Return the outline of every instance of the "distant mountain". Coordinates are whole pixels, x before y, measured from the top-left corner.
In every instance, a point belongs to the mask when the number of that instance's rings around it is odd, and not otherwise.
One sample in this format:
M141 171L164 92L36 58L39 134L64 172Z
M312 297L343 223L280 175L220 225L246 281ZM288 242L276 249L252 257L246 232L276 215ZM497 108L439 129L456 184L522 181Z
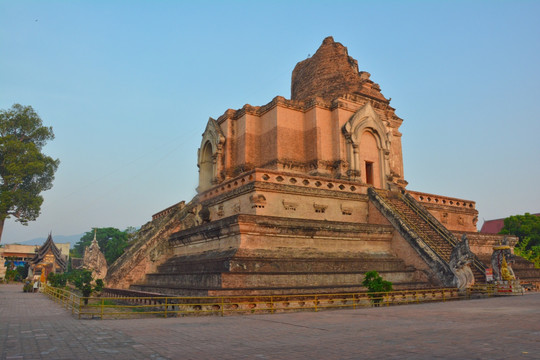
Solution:
M84 234L77 234L75 235L53 235L53 239L55 243L69 243L71 244L70 248L74 248L72 247L77 243ZM46 241L46 237L42 237L44 238L37 238L29 240L23 242L19 242L16 244L27 245L41 245Z

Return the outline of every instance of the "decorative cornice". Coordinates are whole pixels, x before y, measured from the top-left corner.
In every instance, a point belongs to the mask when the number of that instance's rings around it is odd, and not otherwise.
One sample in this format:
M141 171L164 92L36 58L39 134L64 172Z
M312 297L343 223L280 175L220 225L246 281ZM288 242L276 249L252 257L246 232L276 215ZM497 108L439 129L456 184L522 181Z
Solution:
M308 194L311 196L330 197L347 199L348 198L365 199L367 187L357 182L333 178L317 176L311 176L281 171L276 171L258 168L244 173L230 180L228 180L199 194L201 202L208 204L214 204L245 193L259 189L263 190L285 192L299 194Z
M474 201L456 198L438 195L413 191L408 190L408 192L415 200L424 204L435 205L450 206L465 209L475 209L475 203Z
M380 99L366 94L345 94L335 97L331 102L319 97L310 98L302 101L296 100L291 100L287 99L282 96L276 96L268 103L262 106L253 106L249 104L244 105L240 110L228 109L216 120L220 124L229 119L236 120L247 114L260 117L267 112L278 106L289 109L303 112L307 112L313 108L317 107L329 110L333 110L337 108L348 110L353 112L368 102L376 109L384 111L393 120L401 122L403 121L394 114L395 109L389 105L389 101ZM355 103L359 106L350 106L350 102Z

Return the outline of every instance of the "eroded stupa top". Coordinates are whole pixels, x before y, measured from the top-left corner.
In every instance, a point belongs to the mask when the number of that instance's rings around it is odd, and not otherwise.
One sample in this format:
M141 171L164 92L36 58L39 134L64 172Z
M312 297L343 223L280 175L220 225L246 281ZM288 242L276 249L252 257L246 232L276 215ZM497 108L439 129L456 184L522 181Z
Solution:
M90 246L86 247L83 259L83 268L91 270L93 274L93 278L97 279L98 278L103 279L106 275L108 270L108 266L104 254L101 252L96 236L97 229L94 233L94 238Z
M319 97L325 100L330 101L340 96L348 94L356 94L363 95L383 101L389 101L381 94L379 86L369 79L370 75L369 72L359 71L357 60L349 56L347 48L340 43L335 41L331 36L324 39L322 44L313 56L298 63L295 67L292 74L291 91L291 100L306 100L310 98Z

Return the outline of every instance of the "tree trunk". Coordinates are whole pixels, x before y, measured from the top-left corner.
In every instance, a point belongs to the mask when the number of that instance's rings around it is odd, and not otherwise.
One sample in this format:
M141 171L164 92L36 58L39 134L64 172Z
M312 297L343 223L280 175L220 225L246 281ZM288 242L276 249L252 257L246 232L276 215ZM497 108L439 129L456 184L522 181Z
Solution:
M0 242L1 244L2 235L4 226L5 218L0 218Z

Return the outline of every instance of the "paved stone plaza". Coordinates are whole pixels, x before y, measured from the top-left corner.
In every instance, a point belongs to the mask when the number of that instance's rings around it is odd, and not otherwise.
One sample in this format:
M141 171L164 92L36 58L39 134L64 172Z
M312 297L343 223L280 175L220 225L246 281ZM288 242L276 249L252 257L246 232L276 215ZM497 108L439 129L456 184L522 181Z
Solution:
M519 358L540 359L540 292L522 296L378 308L266 315L215 317L195 317L160 319L104 320L77 320L68 312L42 294L22 293L22 285L0 285L0 359L270 359L435 359L514 359Z

